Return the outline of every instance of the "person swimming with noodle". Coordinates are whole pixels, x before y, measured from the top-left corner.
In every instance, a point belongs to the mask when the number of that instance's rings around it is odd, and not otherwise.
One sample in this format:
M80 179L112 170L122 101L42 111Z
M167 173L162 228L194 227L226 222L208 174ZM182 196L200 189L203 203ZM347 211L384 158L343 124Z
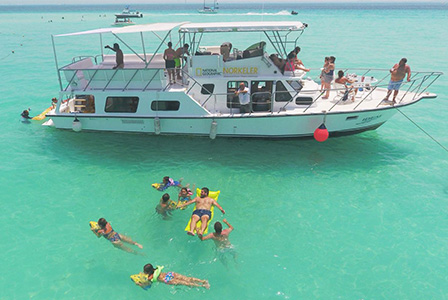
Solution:
M102 236L111 242L113 246L127 252L134 254L142 254L124 245L123 242L133 245L137 246L138 248L143 249L143 246L138 243L134 241L129 237L118 233L114 231L109 222L108 222L103 218L98 219L98 224L100 228L99 230L91 229L95 234L98 238Z
M143 282L134 282L138 285L144 288L150 285L154 282L161 282L170 285L183 285L193 287L203 287L209 290L210 286L208 280L204 280L192 277L189 277L178 273L172 272L162 272L164 267L158 266L155 269L152 264L149 263L144 266L143 271L146 277L147 281Z

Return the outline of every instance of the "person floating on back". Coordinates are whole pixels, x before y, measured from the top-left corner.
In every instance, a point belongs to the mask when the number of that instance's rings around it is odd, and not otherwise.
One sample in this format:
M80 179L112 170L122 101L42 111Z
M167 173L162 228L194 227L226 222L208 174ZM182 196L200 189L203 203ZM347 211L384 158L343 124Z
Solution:
M113 67L113 69L120 69L124 68L124 56L122 51L117 43L114 43L114 47L113 48L108 45L105 46L105 48L107 48L115 52L116 54L116 66Z
M141 249L144 247L138 243L134 241L129 237L118 233L113 230L109 222L108 222L103 218L98 219L98 225L101 229L96 229L92 226L91 229L99 239L102 236L111 242L113 246L120 249L133 254L142 254L124 245L123 242L134 245Z
M193 236L195 235L194 230L196 229L196 225L199 220L201 220L201 228L198 232L198 235L201 236L207 227L208 220L211 218L211 209L212 205L216 206L220 209L223 214L225 214L225 210L212 198L208 196L209 194L209 189L204 186L201 190L200 196L196 197L192 200L178 206L180 208L187 206L193 203L196 203L196 209L193 213L191 218L190 229L186 234Z
M396 98L404 78L405 78L407 74L407 80L409 83L411 76L411 71L410 66L406 64L407 60L406 58L402 58L399 63L395 64L390 71L391 75L391 78L388 87L388 91L386 97L382 100L385 102L389 102L389 98L393 89L394 93L392 103L392 104L396 104Z
M143 269L144 281L134 281L135 283L143 288L147 288L149 286L154 282L162 282L169 285L182 285L194 287L203 287L209 290L210 286L208 280L204 280L192 277L188 277L174 272L162 272L164 267L158 266L155 268L150 264L146 264ZM133 278L133 276L130 277Z

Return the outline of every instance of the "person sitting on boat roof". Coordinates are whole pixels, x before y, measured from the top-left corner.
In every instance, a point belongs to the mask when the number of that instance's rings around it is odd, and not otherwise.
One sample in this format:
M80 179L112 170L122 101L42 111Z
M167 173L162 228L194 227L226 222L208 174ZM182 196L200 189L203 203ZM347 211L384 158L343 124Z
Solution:
M122 51L120 48L118 43L114 43L114 47L113 48L108 45L105 46L105 48L107 48L115 52L116 54L116 66L113 67L113 69L117 69L117 68L121 69L124 68L124 56Z
M244 82L241 82L239 86L239 88L235 93L237 96L238 94L240 105L240 113L248 113L251 111L250 108L250 96L248 87L245 86Z
M295 52L290 52L288 55L286 63L284 69L284 71L295 71L296 67L295 66L295 59L296 57Z
M188 44L184 44L184 46L177 49L176 51L176 55L174 59L175 62L176 74L178 80L181 80L182 78L180 75L181 65L182 67L181 59L185 61L186 61L187 57L186 55L190 55L189 50L188 52L189 46Z
M311 70L304 66L302 61L301 60L297 58L297 56L301 50L301 48L297 46L294 50L289 53L294 53L294 57L295 69L302 70L306 72L308 72Z
M274 64L274 65L278 67L282 74L284 73L284 69L286 62L284 59L280 58L279 58L277 54L272 54L269 56L272 61Z

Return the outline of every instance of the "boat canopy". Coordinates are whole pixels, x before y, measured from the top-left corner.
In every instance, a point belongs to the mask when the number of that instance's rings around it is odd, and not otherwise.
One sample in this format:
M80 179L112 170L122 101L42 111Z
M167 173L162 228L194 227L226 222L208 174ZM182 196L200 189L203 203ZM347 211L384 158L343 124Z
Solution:
M191 23L180 26L179 32L184 33L189 33L222 32L251 32L274 31L303 31L307 26L307 24L300 22L295 21L295 22L288 21L278 22L274 22L267 21L263 22L229 22L207 23Z
M113 34L131 33L142 32L157 32L170 31L175 28L185 24L188 22L181 22L179 23L155 23L151 24L137 25L121 28L102 28L98 29L79 32L64 34L55 35L56 37L67 36L85 35L92 34L112 33Z

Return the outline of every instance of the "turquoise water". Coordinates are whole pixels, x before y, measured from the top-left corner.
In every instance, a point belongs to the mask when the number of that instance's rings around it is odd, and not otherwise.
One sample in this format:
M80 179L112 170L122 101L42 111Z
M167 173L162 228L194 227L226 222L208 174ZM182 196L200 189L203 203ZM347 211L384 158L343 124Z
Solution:
M43 127L37 121L27 125L20 122L19 113L30 106L33 116L45 109L58 91L50 35L109 26L120 7L80 7L69 10L54 8L9 10L0 17L0 38L1 139L0 162L2 199L0 221L1 234L0 299L196 299L201 296L215 299L447 299L448 193L446 152L400 113L377 130L318 143L313 140L260 140L150 136L137 134L72 132ZM405 56L413 70L448 72L446 65L447 43L447 6L417 7L369 6L368 11L348 5L306 7L295 17L287 14L293 6L226 7L216 16L199 15L190 7L180 7L173 12L164 7L146 6L144 22L183 21L300 20L310 25L300 41L302 58L310 68L320 69L324 56L335 55L337 66L388 68ZM166 175L221 191L220 202L226 211L225 216L235 229L230 238L238 254L236 264L229 255L226 266L215 253L213 244L187 236L183 230L193 210L176 211L170 220L164 220L155 214L155 207L162 194L149 187ZM440 96L401 110L447 148L447 80L445 75L429 89ZM128 277L139 272L147 261L179 273L210 280L211 290L177 287L158 284L147 292L135 286ZM104 216L118 232L128 235L143 245L146 256L135 256L115 249L104 239L99 240L89 231L88 222ZM74 44L68 51L81 55L84 44ZM234 42L235 47L244 48L244 37ZM223 216L218 210L214 220L222 220Z

